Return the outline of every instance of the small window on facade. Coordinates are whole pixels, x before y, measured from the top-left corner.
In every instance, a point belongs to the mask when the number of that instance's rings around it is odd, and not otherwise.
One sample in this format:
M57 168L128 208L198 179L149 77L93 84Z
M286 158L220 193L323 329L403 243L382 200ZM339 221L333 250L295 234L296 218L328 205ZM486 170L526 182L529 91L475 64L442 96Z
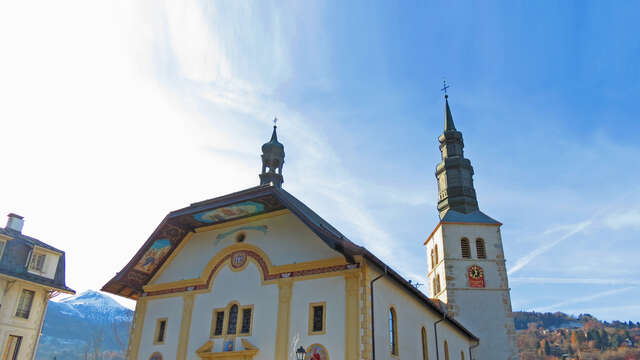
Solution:
M157 320L154 340L154 344L163 344L165 341L167 325L167 318L162 318Z
M4 250L6 246L6 241L2 240L0 240L0 258L2 257Z
M464 351L461 351L461 360L465 360L465 358Z
M440 261L439 260L438 248L436 244L434 248L435 250L435 262L436 264Z
M434 278L432 280L432 288L431 286L433 294L431 295L435 296L437 294L436 283L436 278L434 275Z
M214 321L212 335L215 336L222 336L223 332L224 321L224 317L225 313L223 309L219 309L221 310L215 310L214 313Z
M427 335L426 330L423 326L422 328L421 334L422 344L422 359L424 360L428 360L428 350Z
M322 303L311 303L309 306L309 335L316 335L325 333L326 312L326 305L323 301Z
M438 273L435 278L435 285L436 293L439 293L441 290L440 277Z
M239 305L236 304L232 305L229 311L229 314L227 326L227 335L235 335L236 333L237 322L238 314L238 306Z
M445 360L450 360L449 352L448 348L448 344L446 340L444 342L444 350Z
M37 271L42 272L44 268L45 258L46 260L46 255L41 253L33 252L31 258L29 266L29 270Z
M484 259L486 258L486 254L485 243L483 239L478 238L477 240L476 238L476 243L477 257L480 259Z
M35 293L34 291L23 289L21 294L16 312L15 316L27 319L29 318L30 313Z
M466 238L462 238L461 241L461 249L462 257L465 258L471 258L470 244L468 239Z
M394 308L390 308L389 313L389 337L391 354L398 356L397 330L397 319L396 312Z
M8 339L3 356L2 360L17 360L18 358L20 348L21 344L22 338L21 336L9 335Z
M243 307L242 310L242 317L240 333L243 335L248 335L251 333L252 315L252 307Z
M236 242L241 243L239 242L244 242L245 238L246 238L246 234L243 232L241 232L236 235Z

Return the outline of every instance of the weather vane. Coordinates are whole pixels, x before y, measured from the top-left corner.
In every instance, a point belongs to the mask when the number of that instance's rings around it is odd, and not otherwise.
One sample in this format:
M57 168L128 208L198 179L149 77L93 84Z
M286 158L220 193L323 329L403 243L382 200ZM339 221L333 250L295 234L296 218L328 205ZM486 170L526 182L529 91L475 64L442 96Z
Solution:
M447 92L447 90L450 86L451 85L447 85L446 80L443 80L443 88L440 90L444 92L446 98L447 96L448 98Z

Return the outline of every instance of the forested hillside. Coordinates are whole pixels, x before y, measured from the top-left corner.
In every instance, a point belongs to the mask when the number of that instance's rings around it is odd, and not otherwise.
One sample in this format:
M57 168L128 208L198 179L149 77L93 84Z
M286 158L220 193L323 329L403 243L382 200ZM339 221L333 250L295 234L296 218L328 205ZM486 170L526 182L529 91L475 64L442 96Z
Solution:
M514 312L518 344L522 360L542 359L546 360L563 359L581 359L588 360L592 359L613 360L640 360L640 322L626 321L615 321L611 322L601 321L587 313L576 317L561 313Z

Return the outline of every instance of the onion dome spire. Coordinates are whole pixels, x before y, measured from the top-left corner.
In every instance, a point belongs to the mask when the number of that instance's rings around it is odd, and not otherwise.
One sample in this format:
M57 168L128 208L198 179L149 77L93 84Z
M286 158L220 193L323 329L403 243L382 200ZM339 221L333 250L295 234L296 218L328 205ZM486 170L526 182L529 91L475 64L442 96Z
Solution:
M439 192L438 201L438 209L441 220L447 212L451 210L466 214L479 210L475 191L473 183L473 177L474 171L469 160L464 158L462 133L456 130L448 101L448 95L445 94L445 121L443 134L439 135L440 148L442 160L437 166L435 175L438 180L438 188ZM445 91L448 86L445 84Z
M278 141L277 136L277 125L276 127L277 118L274 118L274 123L272 135L270 141L262 145L262 171L259 176L260 180L260 185L265 185L270 184L277 187L281 187L283 182L282 169L284 162L285 153L284 150L284 145Z

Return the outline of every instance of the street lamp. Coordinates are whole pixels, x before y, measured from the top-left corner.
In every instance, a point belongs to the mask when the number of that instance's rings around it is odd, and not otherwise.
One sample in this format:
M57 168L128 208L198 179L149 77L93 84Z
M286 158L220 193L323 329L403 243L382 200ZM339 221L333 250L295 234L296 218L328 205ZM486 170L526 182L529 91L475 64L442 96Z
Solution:
M305 355L306 353L305 349L301 346L296 350L296 359L299 360L304 360Z

